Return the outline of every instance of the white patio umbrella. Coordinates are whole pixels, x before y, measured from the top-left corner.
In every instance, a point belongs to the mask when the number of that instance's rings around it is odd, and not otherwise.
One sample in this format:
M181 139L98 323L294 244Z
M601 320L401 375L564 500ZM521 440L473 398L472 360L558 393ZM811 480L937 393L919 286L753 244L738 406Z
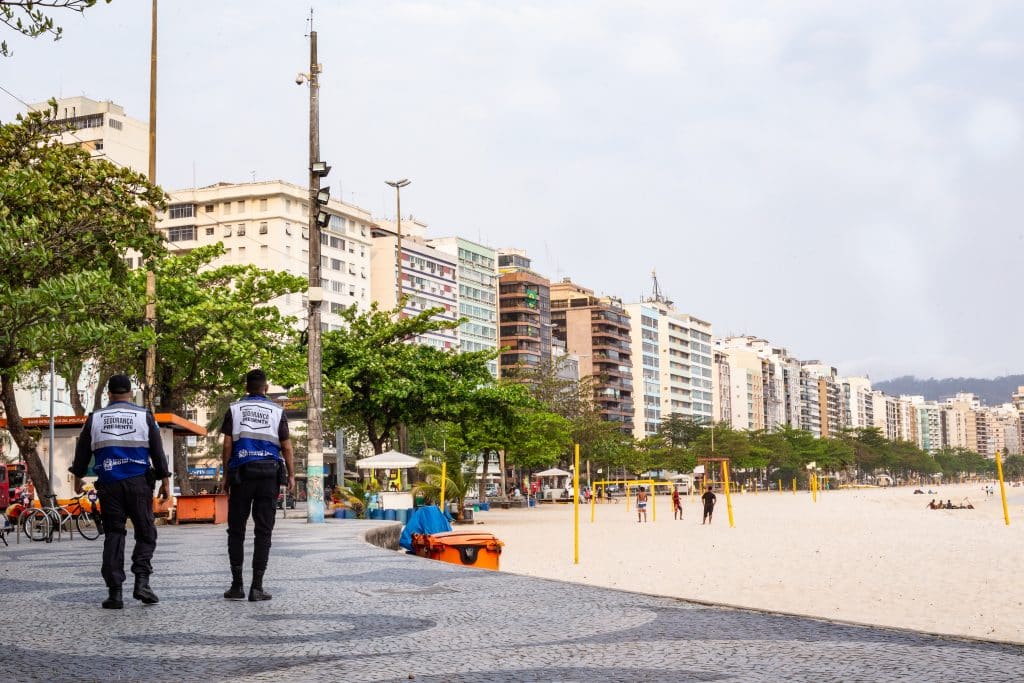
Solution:
M409 469L417 466L421 459L392 450L380 454L360 459L355 462L358 469Z
M561 469L556 468L552 468L534 474L534 476L543 477L553 477L568 476L572 473Z

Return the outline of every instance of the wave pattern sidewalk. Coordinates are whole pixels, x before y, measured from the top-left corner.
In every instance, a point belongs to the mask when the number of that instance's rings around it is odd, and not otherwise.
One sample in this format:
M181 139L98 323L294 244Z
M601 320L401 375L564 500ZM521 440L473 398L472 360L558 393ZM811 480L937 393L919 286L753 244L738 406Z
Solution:
M161 527L153 583L162 603L147 608L127 596L123 612L98 608L105 593L99 574L100 543L83 541L0 547L0 593L3 597L0 679L22 681L200 680L447 681L886 681L946 680L1019 681L1024 670L1024 648L696 605L673 600L458 567L386 551L363 543L358 534L380 524L333 520L318 526L279 518L266 585L275 598L267 603L227 602L220 597L228 582L224 526Z

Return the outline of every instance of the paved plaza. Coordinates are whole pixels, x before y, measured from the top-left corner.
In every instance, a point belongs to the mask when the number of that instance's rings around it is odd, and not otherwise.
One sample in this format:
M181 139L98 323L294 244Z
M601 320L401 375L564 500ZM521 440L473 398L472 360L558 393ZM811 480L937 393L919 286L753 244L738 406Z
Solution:
M266 585L275 598L267 603L229 602L220 597L228 582L225 526L161 527L152 583L162 602L148 608L131 599L127 583L125 610L100 610L105 591L99 575L100 542L23 543L0 549L1 627L0 680L15 681L270 681L746 681L1019 681L1024 679L1024 648L966 641L723 608L454 566L388 551L365 543L360 535L382 523L334 519L313 527L300 520L279 520Z

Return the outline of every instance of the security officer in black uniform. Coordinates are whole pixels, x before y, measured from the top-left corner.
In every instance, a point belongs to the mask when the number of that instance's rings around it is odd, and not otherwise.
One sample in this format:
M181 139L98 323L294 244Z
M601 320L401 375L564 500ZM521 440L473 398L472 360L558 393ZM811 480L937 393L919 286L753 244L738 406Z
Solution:
M287 483L289 491L294 491L295 484L292 446L290 440L287 420L281 407L266 397L268 383L264 371L257 369L246 374L246 396L229 407L221 427L223 437L224 491L229 494L228 509L228 552L232 575L231 587L223 594L226 600L244 600L246 596L243 585L243 548L247 522L251 512L254 523L254 549L252 563L253 576L248 595L248 601L270 600L272 596L263 589L263 578L267 566L276 514L276 501L280 485Z
M119 373L108 381L108 405L88 417L77 443L74 461L69 470L75 477L75 492L81 494L90 459L95 458L94 470L97 475L96 489L99 495L103 524L104 542L101 572L108 588L108 598L101 603L104 609L123 609L122 586L125 579L124 558L127 518L132 520L135 541L131 570L135 576L133 597L145 604L154 604L160 601L148 583L152 571L151 561L156 545L157 535L152 508L153 489L156 479L162 479L160 498L167 501L170 490L169 474L158 425L150 411L131 402L131 382L128 376Z

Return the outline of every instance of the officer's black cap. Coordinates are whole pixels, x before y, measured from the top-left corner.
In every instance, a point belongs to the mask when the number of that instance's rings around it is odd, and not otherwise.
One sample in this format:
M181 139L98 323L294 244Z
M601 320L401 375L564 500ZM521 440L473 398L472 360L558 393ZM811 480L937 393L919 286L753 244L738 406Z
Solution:
M118 374L111 377L108 383L108 392L115 394L119 394L130 393L132 388L130 378L126 375L122 374Z

